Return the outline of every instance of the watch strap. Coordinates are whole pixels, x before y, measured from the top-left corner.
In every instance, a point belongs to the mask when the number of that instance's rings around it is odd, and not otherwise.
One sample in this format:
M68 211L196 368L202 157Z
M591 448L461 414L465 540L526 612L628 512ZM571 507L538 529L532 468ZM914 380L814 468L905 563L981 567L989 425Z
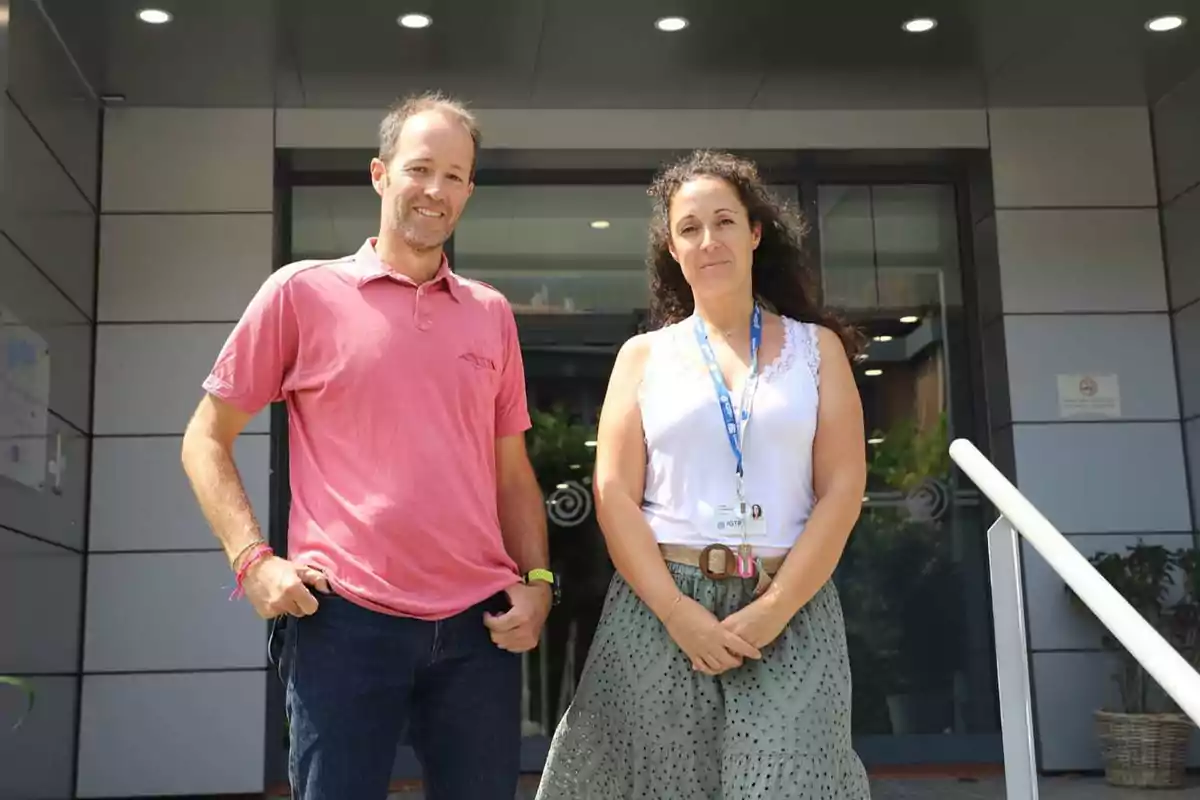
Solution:
M552 584L556 583L556 578L553 572L548 569L540 568L528 571L523 577L525 583L530 583L536 581L540 581Z
M558 577L554 572L549 569L543 568L536 568L526 573L522 576L522 580L525 585L529 585L535 582L542 582L548 584L551 589L552 597L552 605L557 605L561 598L561 585Z

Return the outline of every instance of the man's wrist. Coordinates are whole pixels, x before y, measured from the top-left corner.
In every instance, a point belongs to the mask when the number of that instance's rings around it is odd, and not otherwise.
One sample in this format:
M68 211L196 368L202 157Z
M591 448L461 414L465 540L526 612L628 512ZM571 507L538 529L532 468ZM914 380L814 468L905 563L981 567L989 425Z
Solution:
M522 581L526 586L542 587L546 590L552 603L557 603L560 598L561 588L558 575L548 568L534 568L522 574Z
M231 570L237 572L244 561L254 548L264 543L263 539L259 537L255 537L247 540L241 541L235 546L226 546L226 555Z
M263 542L248 549L245 554L238 559L240 563L236 565L235 572L239 585L254 576L262 565L276 557L274 551L267 543Z

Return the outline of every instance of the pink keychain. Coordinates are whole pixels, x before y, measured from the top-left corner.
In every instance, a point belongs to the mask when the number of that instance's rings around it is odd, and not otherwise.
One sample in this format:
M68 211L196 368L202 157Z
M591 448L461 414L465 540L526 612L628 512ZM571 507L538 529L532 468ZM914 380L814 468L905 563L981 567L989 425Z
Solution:
M738 547L736 559L736 571L738 576L745 579L752 578L756 575L756 565L749 545L744 543Z

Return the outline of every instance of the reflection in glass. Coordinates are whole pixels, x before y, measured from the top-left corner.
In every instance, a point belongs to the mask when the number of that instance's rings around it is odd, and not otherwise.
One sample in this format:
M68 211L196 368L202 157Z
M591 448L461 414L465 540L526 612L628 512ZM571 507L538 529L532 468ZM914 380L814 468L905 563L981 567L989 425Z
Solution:
M36 540L0 526L0 602L4 611L0 617L0 674L23 675L42 673L72 673L78 669L80 602L84 556L79 552ZM0 731L9 735L7 728L15 719L0 719Z
M965 485L960 491L946 450L952 436L973 434L969 403L962 402L965 347L962 320L962 292L954 188L947 185L912 186L820 186L818 224L826 301L840 309L870 337L867 354L855 367L867 419L869 477L863 512L836 575L845 609L854 687L854 731L857 736L990 733L998 729L987 604L984 532L977 495Z
M93 327L86 316L31 262L5 239L0 239L0 434L8 432L15 417L42 419L47 411L52 411L82 430L89 424ZM22 397L40 407L33 417L15 412L14 406ZM19 386L36 372L35 363L40 366L42 387ZM30 347L38 354L34 362L24 355ZM9 370L24 372L25 377L7 374Z
M454 267L459 274L486 282L502 292L513 307L520 328L528 396L533 426L527 437L530 456L546 500L552 568L563 578L563 600L550 616L539 648L524 656L523 731L526 737L549 737L571 701L587 655L613 569L594 512L591 483L597 417L617 348L636 331L649 302L645 262L650 205L644 186L483 186L477 187L453 240Z
M46 416L46 429L40 433L8 429L0 422L0 453L9 460L17 450L28 454L36 469L10 464L0 471L0 526L12 528L54 543L77 549L83 548L89 466L89 439L52 412Z
M565 405L557 403L547 408L530 410L534 425L528 436L529 455L546 500L552 567L563 579L563 601L550 617L539 648L525 657L525 677L523 701L524 734L528 736L550 736L573 697L600 614L605 592L613 571L594 512L591 477L594 467L595 427Z
M79 309L91 311L95 294L95 256L96 212L42 142L38 135L10 105L2 122L6 170L3 191L3 212L7 214L5 232L29 259L69 297Z
M648 299L644 264L650 203L643 188L634 186L482 186L477 188L454 237L455 268L460 274L485 281L503 292L518 314L626 313L646 306Z

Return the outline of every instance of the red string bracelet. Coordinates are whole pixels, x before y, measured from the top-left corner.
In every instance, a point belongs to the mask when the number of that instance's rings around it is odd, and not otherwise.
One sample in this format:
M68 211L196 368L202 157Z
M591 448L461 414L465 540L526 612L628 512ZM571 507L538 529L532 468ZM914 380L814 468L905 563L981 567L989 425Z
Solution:
M230 596L230 600L241 597L244 593L243 581L250 567L262 559L273 554L273 549L268 545L264 543L259 543L251 552L236 574L236 587Z

